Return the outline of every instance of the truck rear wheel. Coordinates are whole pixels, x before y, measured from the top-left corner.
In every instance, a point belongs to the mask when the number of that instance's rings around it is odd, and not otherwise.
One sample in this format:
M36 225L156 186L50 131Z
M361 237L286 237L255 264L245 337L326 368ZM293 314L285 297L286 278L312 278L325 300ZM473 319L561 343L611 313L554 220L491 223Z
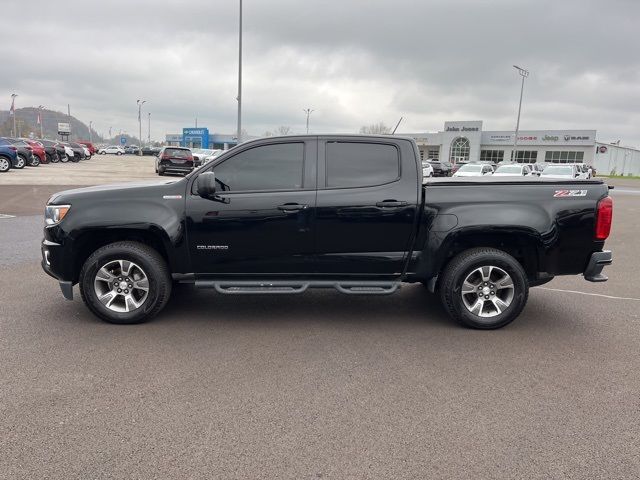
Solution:
M130 241L124 241L106 245L95 251L85 262L80 273L79 285L82 298L87 307L98 317L108 322L118 324L133 324L147 321L160 312L167 302L171 292L172 282L166 262L155 250L141 243Z
M442 304L449 315L467 327L481 329L494 329L503 327L518 317L527 302L529 287L526 275L520 263L510 255L500 250L489 248L476 248L462 252L448 264L443 274L440 286L440 293Z

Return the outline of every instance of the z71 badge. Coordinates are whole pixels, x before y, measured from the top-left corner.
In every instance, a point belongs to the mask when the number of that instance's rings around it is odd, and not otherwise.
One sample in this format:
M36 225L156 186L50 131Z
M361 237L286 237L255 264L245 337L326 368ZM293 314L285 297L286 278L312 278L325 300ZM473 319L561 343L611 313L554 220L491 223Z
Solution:
M554 193L554 197L585 197L587 194L587 190L556 190Z

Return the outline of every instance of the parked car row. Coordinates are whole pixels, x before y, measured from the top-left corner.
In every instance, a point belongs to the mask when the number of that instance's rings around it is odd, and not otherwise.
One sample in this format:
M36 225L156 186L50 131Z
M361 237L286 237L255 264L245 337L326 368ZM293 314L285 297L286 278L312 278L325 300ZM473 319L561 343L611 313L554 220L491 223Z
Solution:
M159 147L151 147L147 146L140 149L140 147L136 145L129 145L125 146L115 145L105 145L98 148L97 153L102 155L111 154L119 155L128 154L138 155L142 152L142 155L156 155L160 152L161 148Z
M191 149L186 147L168 146L162 148L157 155L155 166L155 172L161 176L167 173L187 174L194 169L211 161L224 152L223 150L203 149Z
M64 163L69 161L78 162L81 160L90 159L93 154L94 146L89 142L65 142L54 140L41 139L37 140L21 138L4 137L0 137L0 172L6 172L12 168L21 169L27 166L36 167L42 164L63 162Z
M544 163L535 163L529 164L525 163L505 162L496 165L489 162L470 162L458 166L453 175L455 177L466 177L490 175L498 177L514 176L518 177L525 176L532 176L552 178L589 179L593 177L594 173L592 167L584 164L566 164Z

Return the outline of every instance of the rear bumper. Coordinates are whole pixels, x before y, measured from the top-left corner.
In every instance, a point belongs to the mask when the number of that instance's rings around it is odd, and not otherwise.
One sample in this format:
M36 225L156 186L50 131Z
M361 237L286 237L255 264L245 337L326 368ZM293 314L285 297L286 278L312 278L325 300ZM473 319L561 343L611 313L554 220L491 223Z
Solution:
M608 277L601 273L604 267L612 263L612 251L603 251L601 252L596 252L592 253L587 266L584 272L584 277L587 281L596 282L603 282L608 280Z

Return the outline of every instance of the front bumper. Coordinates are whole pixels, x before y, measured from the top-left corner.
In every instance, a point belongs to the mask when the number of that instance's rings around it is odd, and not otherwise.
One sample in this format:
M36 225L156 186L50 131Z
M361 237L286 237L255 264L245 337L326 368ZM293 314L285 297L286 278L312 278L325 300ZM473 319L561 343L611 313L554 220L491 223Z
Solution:
M601 252L596 252L592 253L587 266L584 272L584 277L587 281L596 282L604 282L608 280L608 277L601 273L604 267L612 263L612 251L603 251Z
M58 280L63 296L68 300L73 300L73 282L64 279L65 274L64 269L63 247L61 244L44 239L41 245L42 260L41 265L45 273Z

